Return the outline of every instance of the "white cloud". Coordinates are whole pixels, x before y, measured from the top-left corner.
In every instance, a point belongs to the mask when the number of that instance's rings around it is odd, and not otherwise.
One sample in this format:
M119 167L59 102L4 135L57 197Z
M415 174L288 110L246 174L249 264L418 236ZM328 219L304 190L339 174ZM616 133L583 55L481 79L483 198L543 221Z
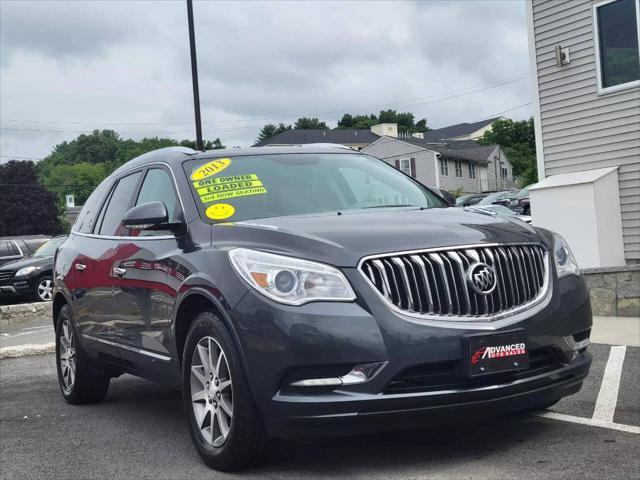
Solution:
M294 121L298 116L313 115L334 124L343 112L376 113L383 108L394 108L427 118L432 127L481 118L531 101L528 78L457 98L440 99L473 86L490 84L528 72L524 1L477 1L453 2L198 2L194 4L205 137L220 136L226 145L250 145L265 122ZM77 132L110 126L130 138L164 133L175 138L193 137L191 84L185 2L5 2L0 2L0 85L1 155L45 156L58 141L75 138ZM531 113L527 106L509 114L522 119Z

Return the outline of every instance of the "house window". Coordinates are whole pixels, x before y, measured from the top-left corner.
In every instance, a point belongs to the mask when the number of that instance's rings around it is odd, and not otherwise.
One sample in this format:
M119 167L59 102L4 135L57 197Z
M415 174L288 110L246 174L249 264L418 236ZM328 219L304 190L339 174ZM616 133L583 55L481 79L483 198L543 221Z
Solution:
M439 159L440 169L440 174L443 176L448 176L448 164L447 159L443 158L441 158Z
M455 176L458 177L462 177L462 163L460 160L456 160L454 161L455 169Z
M640 13L640 0L608 0L594 5L593 10L596 53L598 77L598 86L600 93L606 93L634 86L640 85L640 56L638 42L639 21Z
M411 168L411 164L410 159L400 159L399 162L399 169L403 172L408 175L412 175Z
M501 178L506 180L508 177L508 171L506 167L505 166L501 166Z
M474 179L476 178L476 164L474 163L469 163L469 178Z

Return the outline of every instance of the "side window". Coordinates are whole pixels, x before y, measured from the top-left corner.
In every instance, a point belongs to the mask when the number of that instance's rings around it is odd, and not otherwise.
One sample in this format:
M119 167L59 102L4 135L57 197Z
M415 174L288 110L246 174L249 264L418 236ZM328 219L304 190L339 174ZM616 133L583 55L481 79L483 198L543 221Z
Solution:
M99 230L99 235L116 236L120 236L126 234L121 224L122 220L130 205L133 192L135 191L141 172L137 172L128 176L121 178L112 192L110 198L103 208L104 212L101 216Z
M169 222L179 219L180 213L180 205L177 199L172 180L169 173L166 170L158 168L154 168L147 171L135 205L140 205L151 202L158 201L163 202L167 210ZM140 231L132 230L129 235L136 236L151 236L166 235L171 232L165 230L149 231Z
M148 170L141 188L135 206L155 201L159 201L163 202L167 209L169 221L173 221L178 217L179 211L179 206L172 181L169 173L163 169L156 168Z
M91 194L86 201L74 224L73 229L74 230L81 233L91 233L96 223L96 218L98 215L98 211L112 184L112 181L105 181L100 184Z

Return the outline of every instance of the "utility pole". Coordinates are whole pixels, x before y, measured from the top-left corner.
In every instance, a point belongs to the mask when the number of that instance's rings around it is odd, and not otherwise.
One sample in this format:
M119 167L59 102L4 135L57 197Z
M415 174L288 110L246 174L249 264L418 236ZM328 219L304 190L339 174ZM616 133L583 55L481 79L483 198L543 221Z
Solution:
M195 39L194 24L193 7L192 0L186 0L187 6L190 47L192 74L193 91L195 116L196 136L196 149L203 151L202 129L201 122L200 104L199 87L197 65L196 48Z

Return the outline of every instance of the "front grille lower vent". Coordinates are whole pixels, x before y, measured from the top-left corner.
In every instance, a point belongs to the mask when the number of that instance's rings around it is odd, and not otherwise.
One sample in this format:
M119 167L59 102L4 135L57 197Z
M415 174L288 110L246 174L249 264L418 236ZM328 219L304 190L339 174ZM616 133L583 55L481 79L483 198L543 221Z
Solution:
M536 301L546 289L548 273L546 249L538 244L520 244L461 248L405 253L368 258L361 263L360 269L369 281L383 297L397 308L412 314L478 318L489 317L521 307ZM477 293L472 287L469 272L470 268L479 263L488 265L495 274L495 288L488 294Z
M14 272L12 271L0 271L0 285L1 285L8 282L12 277Z
M519 371L489 374L478 377L467 377L461 374L458 361L446 361L412 366L393 377L385 387L383 394L411 393L451 389L460 389L477 388L485 386L506 383L562 368L563 362L557 351L552 347L541 347L530 351L529 368Z

